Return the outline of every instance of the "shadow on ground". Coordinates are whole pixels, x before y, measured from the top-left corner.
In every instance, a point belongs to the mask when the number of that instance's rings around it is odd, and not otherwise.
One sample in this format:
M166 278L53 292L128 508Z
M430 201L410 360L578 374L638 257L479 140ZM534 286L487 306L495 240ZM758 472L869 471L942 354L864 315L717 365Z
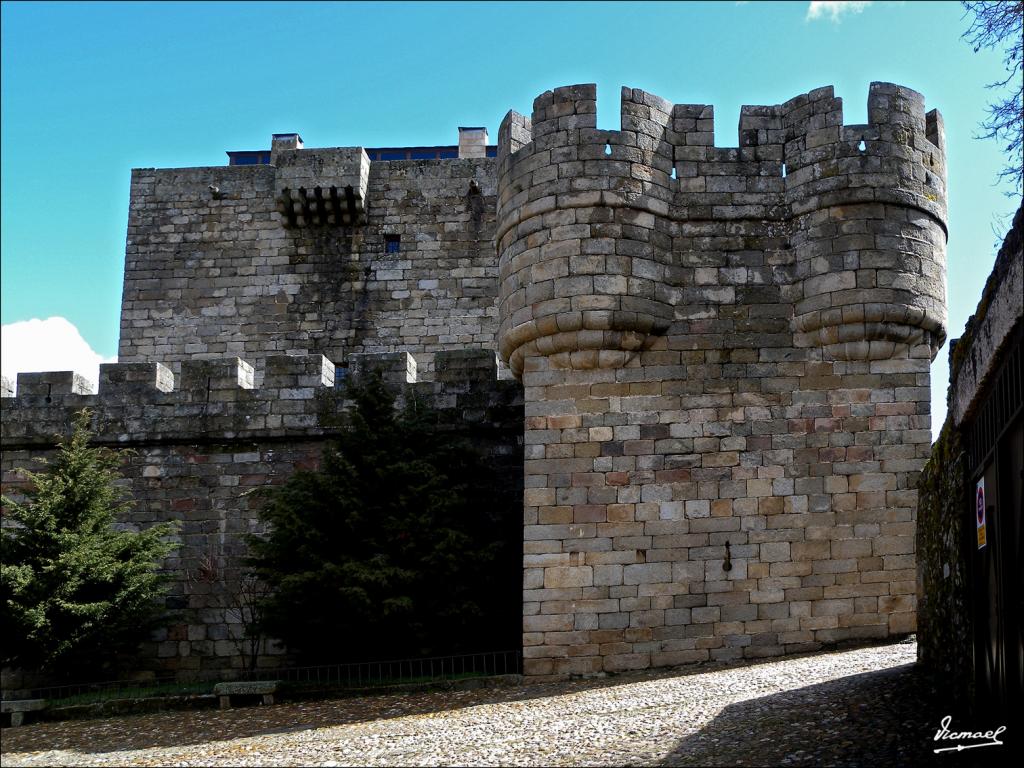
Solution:
M1008 712L1003 722L973 722L954 703L942 699L935 681L913 663L901 666L852 676L729 705L700 731L682 740L661 764L667 766L934 766L938 768L960 768L1013 764L1020 746L1020 727ZM933 749L957 745L958 741L935 741L943 716L952 715L951 730L990 730L1002 724L1010 728L1001 738L1005 745L936 754Z
M1003 746L976 750L977 755L933 755L933 737L945 710L935 688L912 664L805 687L728 706L705 728L678 743L664 765L928 765L956 767L1006 764L1009 751L994 755ZM1 745L3 755L60 750L88 754L166 747L178 747L455 710L483 704L525 701L651 680L694 675L736 666L754 666L748 663L695 665L680 669L625 674L611 678L472 690L389 694L342 699L288 702L279 705L220 710L171 711L79 721L45 722L4 730Z

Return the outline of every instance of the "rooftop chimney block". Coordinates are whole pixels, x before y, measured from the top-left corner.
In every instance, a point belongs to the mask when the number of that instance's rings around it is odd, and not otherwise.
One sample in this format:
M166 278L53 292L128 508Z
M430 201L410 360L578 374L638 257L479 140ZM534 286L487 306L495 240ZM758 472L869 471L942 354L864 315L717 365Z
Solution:
M485 158L488 139L488 132L486 127L459 127L459 158Z
M285 150L291 150L302 149L304 145L301 136L297 133L276 133L272 134L271 153L271 163L274 164L278 152Z

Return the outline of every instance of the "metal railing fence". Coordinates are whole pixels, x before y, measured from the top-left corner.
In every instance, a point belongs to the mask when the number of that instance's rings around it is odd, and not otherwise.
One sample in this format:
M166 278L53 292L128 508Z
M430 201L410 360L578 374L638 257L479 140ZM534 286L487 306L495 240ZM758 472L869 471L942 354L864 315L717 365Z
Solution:
M522 673L522 652L516 650L431 657L361 662L327 665L257 669L253 672L244 671L232 679L242 680L280 680L299 690L320 688L333 690L358 689ZM164 676L145 680L122 680L65 684L31 689L27 697L45 699L65 705L92 703L116 699L209 694L218 680L194 681L179 681L173 677Z

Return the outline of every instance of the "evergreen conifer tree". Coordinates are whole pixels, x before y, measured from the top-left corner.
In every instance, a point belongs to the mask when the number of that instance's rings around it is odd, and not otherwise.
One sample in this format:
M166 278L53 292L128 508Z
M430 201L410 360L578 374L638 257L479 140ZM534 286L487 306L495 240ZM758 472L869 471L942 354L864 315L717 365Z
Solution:
M466 444L437 429L437 414L411 396L403 409L395 410L394 399L377 377L349 390L354 403L347 429L325 453L319 472L297 472L286 484L273 490L261 513L270 533L251 542L251 564L272 592L265 605L264 629L309 662L318 663L434 655L499 648L518 638L521 544L519 535L521 499L497 497L493 470Z
M62 440L46 472L25 472L30 483L24 503L4 497L5 514L15 525L5 525L0 538L0 615L3 625L2 661L4 665L85 679L114 673L121 654L130 653L158 620L163 578L156 568L173 546L164 540L175 528L170 524L161 524L139 533L114 529L114 520L132 506L115 483L118 478L119 455L108 449L90 447L89 411L78 413L70 439Z

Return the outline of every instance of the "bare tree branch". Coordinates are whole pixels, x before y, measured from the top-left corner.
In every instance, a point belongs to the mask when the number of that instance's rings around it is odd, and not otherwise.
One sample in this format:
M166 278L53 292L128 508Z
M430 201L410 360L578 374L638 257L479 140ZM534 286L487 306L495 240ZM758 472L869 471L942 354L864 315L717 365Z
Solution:
M1000 91L1009 87L1011 92L1004 98L996 98L987 108L988 116L979 126L982 131L977 138L1006 142L1007 164L997 177L999 182L1007 181L1015 187L1008 195L1012 196L1024 189L1024 77L1021 72L1024 61L1024 2L1007 0L964 0L965 16L971 16L971 24L962 37L977 52L983 48L1003 50L1007 78L988 84L989 89Z
M226 614L230 623L240 624L242 628L241 635L232 634L232 640L241 659L243 670L247 673L255 672L259 657L264 647L264 636L262 631L263 605L269 593L269 588L252 573L246 573L238 576L237 580L227 585L229 605Z

